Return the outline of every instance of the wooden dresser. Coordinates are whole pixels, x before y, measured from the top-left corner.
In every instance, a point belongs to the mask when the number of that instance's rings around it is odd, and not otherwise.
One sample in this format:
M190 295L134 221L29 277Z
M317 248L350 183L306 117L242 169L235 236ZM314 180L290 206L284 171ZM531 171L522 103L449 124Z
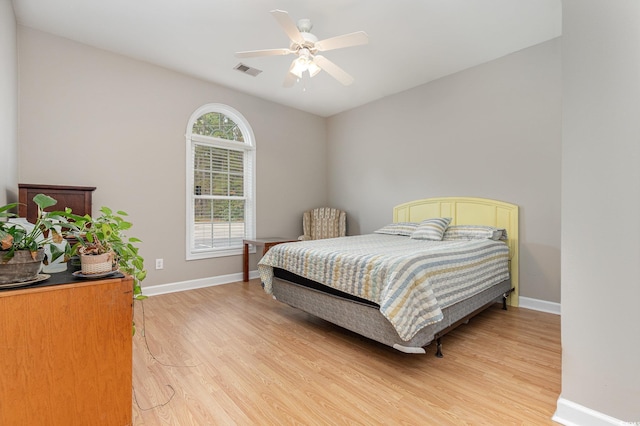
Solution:
M85 281L80 281L66 272L51 276L61 284L0 291L0 425L65 425L116 425L132 425L132 279L128 277Z
M96 187L76 186L46 185L38 184L22 184L19 185L19 200L20 204L19 208L18 215L25 218L31 223L35 223L37 215L37 207L33 201L33 197L40 193L50 196L56 200L57 204L45 210L49 211L56 210L60 211L67 207L71 208L74 214L82 216L86 214L92 215L92 194Z

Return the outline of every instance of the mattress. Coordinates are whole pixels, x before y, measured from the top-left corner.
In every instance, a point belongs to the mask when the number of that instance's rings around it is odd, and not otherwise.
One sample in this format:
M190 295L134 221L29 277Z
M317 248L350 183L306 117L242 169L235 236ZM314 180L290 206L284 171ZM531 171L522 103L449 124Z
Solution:
M404 341L409 341L423 328L444 320L443 309L475 295L509 278L508 266L509 250L505 242L489 240L451 241L435 241L417 240L402 236L378 234L356 236L283 244L272 247L258 264L258 269L266 291L271 294L275 268L284 269L294 274L378 305L380 311Z

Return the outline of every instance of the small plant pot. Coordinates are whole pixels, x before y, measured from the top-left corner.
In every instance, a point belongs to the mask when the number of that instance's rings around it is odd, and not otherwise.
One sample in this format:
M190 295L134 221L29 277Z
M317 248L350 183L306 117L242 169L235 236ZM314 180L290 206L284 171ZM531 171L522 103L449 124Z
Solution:
M99 274L109 272L113 270L113 262L114 256L113 252L110 252L97 255L90 255L82 254L80 255L81 267L81 271L83 275Z
M80 256L78 255L74 255L68 260L67 265L67 271L72 272L81 271L81 263Z
M36 279L41 268L45 253L43 249L39 249L36 257L34 260L29 250L19 250L15 251L13 258L6 263L1 260L3 256L6 252L0 251L0 284L16 283L30 281Z

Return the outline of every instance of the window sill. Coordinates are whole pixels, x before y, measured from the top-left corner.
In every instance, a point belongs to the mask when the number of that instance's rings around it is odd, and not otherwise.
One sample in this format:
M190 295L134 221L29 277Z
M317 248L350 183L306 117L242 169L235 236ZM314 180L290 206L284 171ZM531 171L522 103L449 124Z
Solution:
M223 249L214 251L192 252L187 253L186 258L187 261L194 260L198 260L212 258L233 256L242 255L243 253L243 246L226 249ZM255 252L255 249L252 251Z

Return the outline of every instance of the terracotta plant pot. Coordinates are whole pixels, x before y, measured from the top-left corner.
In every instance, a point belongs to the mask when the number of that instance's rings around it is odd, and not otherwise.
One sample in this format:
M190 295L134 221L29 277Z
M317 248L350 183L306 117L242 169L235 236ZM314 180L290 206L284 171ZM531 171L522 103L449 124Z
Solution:
M35 259L32 256L30 251L26 250L19 250L15 252L13 258L5 263L2 259L7 252L5 251L0 251L0 284L16 283L30 281L36 279L41 268L45 254L43 249L39 249Z

